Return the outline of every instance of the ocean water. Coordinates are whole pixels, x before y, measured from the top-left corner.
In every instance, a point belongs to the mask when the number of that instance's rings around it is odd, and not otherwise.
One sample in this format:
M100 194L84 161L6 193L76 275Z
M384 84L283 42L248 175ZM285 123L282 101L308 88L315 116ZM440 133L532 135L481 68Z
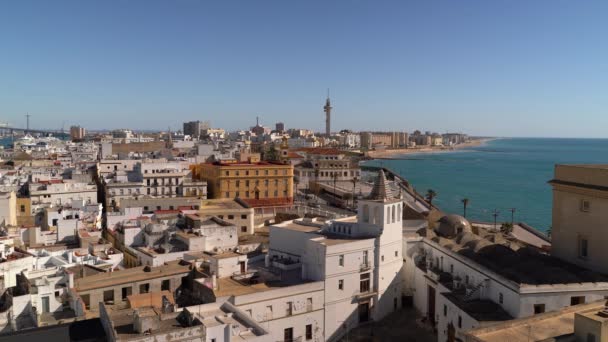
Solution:
M391 160L376 160L365 162L369 165L383 165L393 170L409 181L417 191L424 194L428 189L432 189L438 194L434 201L443 211L463 215L462 198L468 198L467 217L474 220L493 222L492 211L499 210L498 222L511 222L511 208L515 208L515 222L524 222L545 233L551 226L552 193L551 187L547 182L552 179L555 163L608 163L608 139L509 138L490 141L483 145L449 152L410 154Z
M0 137L0 146L4 146L5 147L11 144L12 140L10 137Z

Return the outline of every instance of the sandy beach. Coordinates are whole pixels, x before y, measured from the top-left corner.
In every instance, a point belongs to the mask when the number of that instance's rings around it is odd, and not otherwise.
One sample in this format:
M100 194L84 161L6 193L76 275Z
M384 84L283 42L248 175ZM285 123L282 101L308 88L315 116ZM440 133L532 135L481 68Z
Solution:
M447 152L459 150L465 148L476 147L484 144L490 141L495 139L493 138L484 138L482 139L476 139L465 143L447 147L444 146L432 147L427 146L421 147L394 149L390 149L369 151L365 155L369 157L375 159L390 159L397 158L403 155L421 153L428 153Z

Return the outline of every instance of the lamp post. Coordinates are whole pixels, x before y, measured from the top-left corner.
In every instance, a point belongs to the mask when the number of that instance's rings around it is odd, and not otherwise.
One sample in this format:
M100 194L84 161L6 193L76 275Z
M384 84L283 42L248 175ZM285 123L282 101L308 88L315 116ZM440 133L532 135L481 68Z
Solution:
M499 211L496 209L495 208L492 214L494 218L494 227L496 231L497 228L497 218L499 214Z
M356 189L356 183L358 182L358 178L356 176L352 178L353 188L353 196L352 201L353 201L352 205L354 209L355 207L355 199L356 193L355 195Z
M516 208L512 208L510 209L511 213L511 223L513 226L514 222L514 213L516 212Z

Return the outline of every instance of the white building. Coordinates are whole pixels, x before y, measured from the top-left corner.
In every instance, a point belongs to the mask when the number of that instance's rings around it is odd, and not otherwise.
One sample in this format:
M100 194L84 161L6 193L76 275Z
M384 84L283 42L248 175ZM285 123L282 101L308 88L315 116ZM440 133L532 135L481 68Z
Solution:
M88 204L97 204L97 186L91 183L75 182L64 180L53 180L29 184L29 192L33 208L38 205L42 206L61 205L66 203L70 203L74 200L83 200Z
M349 330L368 320L379 320L401 306L402 287L402 204L400 199L396 199L388 186L384 173L380 173L370 197L359 202L359 216L333 221L324 221L305 219L284 222L270 227L270 245L263 267L250 260L248 265L243 265L240 273L216 279L217 273L209 270L210 275L196 280L201 282L200 296L208 300L218 300L231 296L231 301L264 325L275 340L299 340L332 341L340 338ZM206 294L210 287L213 294Z
M440 220L434 230L422 229L418 233L405 236L404 242L406 283L413 298L414 306L437 328L439 341L454 339L464 339L464 334L467 330L488 325L496 322L527 317L547 311L557 310L567 306L602 299L608 294L608 278L550 256L541 250L495 232L479 227L473 227L463 218L457 215L447 215Z

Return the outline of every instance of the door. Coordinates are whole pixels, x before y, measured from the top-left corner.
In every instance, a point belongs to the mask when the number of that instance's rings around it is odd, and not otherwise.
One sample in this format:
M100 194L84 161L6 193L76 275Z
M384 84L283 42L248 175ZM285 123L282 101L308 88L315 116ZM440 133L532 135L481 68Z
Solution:
M365 303L363 303L359 304L358 310L359 318L359 323L366 322L369 320L369 302Z
M428 318L431 323L431 324L435 325L435 289L429 285L428 288L428 306L427 310L428 314Z
M455 342L455 328L453 324L451 323L449 323L448 326L448 334L447 341L450 342Z
M258 200L259 200L259 192L257 189L255 192L255 199Z
M50 306L49 297L47 296L45 296L41 298L42 300L42 313L46 313L50 312Z
M284 342L292 342L294 341L293 334L293 328L286 328L288 329L284 329Z
M241 273L245 273L246 271L246 266L245 261L241 261L239 262L240 266L240 271Z

